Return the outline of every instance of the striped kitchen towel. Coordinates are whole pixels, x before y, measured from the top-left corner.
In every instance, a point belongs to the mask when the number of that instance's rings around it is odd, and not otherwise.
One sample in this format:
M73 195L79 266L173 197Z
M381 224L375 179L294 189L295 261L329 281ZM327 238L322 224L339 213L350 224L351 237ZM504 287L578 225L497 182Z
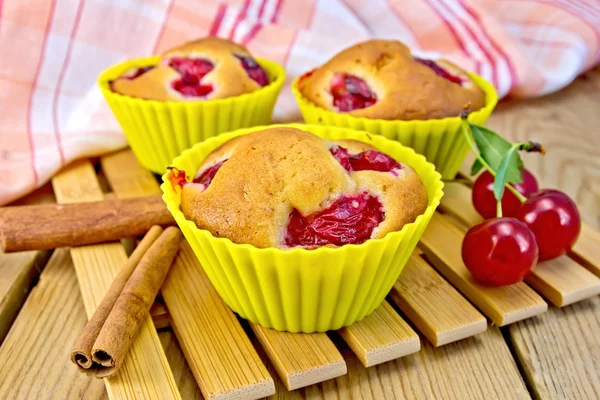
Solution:
M442 56L482 75L496 86L501 96L509 94L521 97L539 96L559 89L570 83L576 76L598 64L600 57L600 2L592 0L228 0L0 0L0 182L0 205L5 204L43 184L66 163L78 158L97 155L126 146L125 138L95 84L96 78L103 69L124 59L158 53L183 41L208 35L230 38L247 46L254 54L284 63L289 75L288 84L297 75L320 64L345 47L372 37L398 39L410 46L415 53L430 57ZM283 91L276 108L275 119L279 121L298 120L299 114L288 86Z

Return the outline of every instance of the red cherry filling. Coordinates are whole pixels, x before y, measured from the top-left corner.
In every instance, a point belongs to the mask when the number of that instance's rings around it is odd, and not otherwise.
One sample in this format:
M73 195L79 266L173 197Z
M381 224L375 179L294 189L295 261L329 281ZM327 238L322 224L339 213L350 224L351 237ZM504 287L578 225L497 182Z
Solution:
M167 178L171 184L173 188L174 191L177 185L181 188L187 183L186 175L185 171L172 167L169 167L170 170L168 176L167 174Z
M331 93L333 97L333 104L339 111L346 112L368 107L376 103L377 99L376 95L369 87L365 81L353 75L347 74L336 74L332 80L331 85Z
M395 170L402 168L401 164L386 154L373 150L369 150L354 155L350 155L347 149L337 145L330 148L330 152L335 159L349 172L367 170L385 172L390 172L394 173Z
M149 71L155 68L154 66L147 66L149 67L144 67L131 69L117 79L135 80L133 79L135 79ZM109 82L109 87L110 85L111 90L114 90L113 86L114 80Z
M185 96L198 97L204 97L214 90L212 84L202 84L201 81L204 76L214 69L214 65L209 60L201 59L173 58L169 62L169 66L177 71L181 76L181 78L176 80L172 83L172 87L183 95Z
M253 58L249 56L235 55L240 61L244 69L250 78L254 80L257 84L263 87L269 84L268 76L265 71Z
M121 77L126 79L131 80L135 79L149 71L155 68L153 67L155 66L147 66L149 67L144 67L135 69L131 71L123 76Z
M210 167L203 171L201 175L193 180L194 183L201 184L204 186L204 190L208 188L221 166L228 160L224 160Z
M298 82L300 83L304 81L306 79L313 75L314 71L315 70L311 70L311 71L304 73L306 74L301 75Z
M461 84L463 83L463 79L460 77L452 74L440 66L432 60L423 59L415 57L415 61L427 66L433 70L437 75L454 83Z
M305 217L295 208L291 213L284 244L291 247L299 246L312 247L331 244L339 246L346 244L361 244L370 238L374 229L385 219L385 213L382 205L378 198L365 192L359 195L345 196L340 197L328 208Z

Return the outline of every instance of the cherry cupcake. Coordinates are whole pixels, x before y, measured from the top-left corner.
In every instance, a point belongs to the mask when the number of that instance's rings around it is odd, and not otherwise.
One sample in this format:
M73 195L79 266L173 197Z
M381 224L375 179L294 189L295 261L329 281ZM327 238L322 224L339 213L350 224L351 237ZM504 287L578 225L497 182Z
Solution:
M210 37L186 43L171 49L159 56L130 60L111 67L102 73L99 79L99 85L108 103L120 124L136 156L144 167L158 173L163 173L172 160L184 150L209 137L240 128L269 123L276 100L285 79L285 71L280 65L267 60L254 58L244 47L224 39Z
M341 126L383 135L415 149L435 165L445 179L454 178L468 152L468 145L463 138L460 129L460 112L466 108L471 112L469 118L473 122L481 125L487 120L497 101L497 95L492 85L479 76L465 71L447 60L430 60L413 56L408 48L398 41L384 40L372 40L355 45L342 51L320 67L301 76L293 82L292 88L304 119L308 123Z
M443 184L433 165L412 150L382 137L340 128L292 124L244 129L212 138L189 149L173 161L173 169L163 177L163 198L215 287L228 305L243 317L267 327L294 332L326 331L349 325L365 317L379 306L393 285L441 199Z

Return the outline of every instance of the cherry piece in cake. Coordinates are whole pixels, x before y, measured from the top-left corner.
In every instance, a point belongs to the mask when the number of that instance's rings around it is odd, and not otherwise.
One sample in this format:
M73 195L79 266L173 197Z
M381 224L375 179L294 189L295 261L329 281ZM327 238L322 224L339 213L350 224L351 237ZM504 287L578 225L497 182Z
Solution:
M235 55L240 61L244 69L250 78L254 80L257 84L263 87L269 84L268 76L265 71L252 57L248 56Z
M167 174L167 178L171 184L174 190L178 185L181 189L187 182L186 175L185 171L172 167L172 169L170 166L169 171L170 169L168 176Z
M201 175L193 180L194 183L201 184L204 186L204 190L208 188L221 166L228 160L224 160L210 167L203 171Z
M347 112L368 107L376 103L377 99L376 95L369 87L365 81L351 74L336 74L332 80L331 85L331 94L333 97L333 104L340 111Z
M198 97L203 97L209 94L213 90L213 86L209 84L202 84L201 81L204 76L214 69L214 65L210 61L201 59L176 58L171 59L169 62L169 66L177 71L181 76L181 78L176 80L172 83L172 87L183 95L185 96Z
M365 192L359 195L343 196L338 199L328 208L308 216L304 216L295 208L291 214L285 238L285 244L290 247L300 246L311 247L326 245L330 244L340 246L347 244L360 244L371 238L372 232L385 219L385 213L382 205L378 198Z
M423 59L414 57L415 61L416 61L430 68L439 76L454 83L460 84L464 83L462 78L452 74L438 64L432 60Z
M354 155L350 155L347 149L337 145L330 148L330 152L333 156L348 172L369 170L373 171L388 172L394 172L394 171L402 168L401 164L386 154L373 150L368 150Z
M155 66L147 66L149 67L145 67L137 68L131 71L127 74L122 77L126 79L131 80L135 79L149 71L155 68L153 67Z

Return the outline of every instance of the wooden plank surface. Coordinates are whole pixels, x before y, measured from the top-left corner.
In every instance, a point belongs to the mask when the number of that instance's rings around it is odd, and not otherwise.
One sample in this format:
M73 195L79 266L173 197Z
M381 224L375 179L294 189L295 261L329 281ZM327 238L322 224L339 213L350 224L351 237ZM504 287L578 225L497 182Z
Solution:
M419 338L415 331L402 318L386 300L372 314L360 321L348 327L342 328L338 332L354 352L364 366L369 367L411 354L419 351L421 347Z
M162 345L172 370L183 400L200 400L204 399L191 371L187 362L174 334L171 330L163 330L158 333Z
M0 344L2 343L28 295L30 290L37 280L43 267L46 263L50 255L50 252L29 251L29 252L6 254L0 252Z
M149 398L181 398L165 354L150 316L147 316L142 324L120 369L116 375L104 380L111 399ZM118 271L127 258L124 248L120 243L110 243L97 245L72 248L71 252L81 291L84 305L88 318L92 315ZM93 167L89 161L75 163L52 179L55 193L58 203L69 203L102 200L104 196L100 187Z
M80 373L70 359L70 353L73 345L87 321L75 272L69 251L65 249L57 249L53 254L40 276L39 282L32 290L0 349L0 399L57 399L78 398L93 399L106 398L106 391L102 381Z
M525 280L529 284L555 305L561 307L600 294L600 279L568 256L563 256L556 259L539 263ZM483 219L476 211L471 202L471 190L465 185L458 183L450 183L445 186L445 193L441 205L441 209L461 219L468 227L481 223ZM590 232L581 234L582 240L590 240ZM596 248L600 248L600 239L596 243Z
M600 232L594 229L585 223L582 223L582 230L580 236L570 252L571 256L581 263L597 276L600 277Z
M150 315L155 326L157 330L170 326L169 315L163 303L161 302L155 302L152 306L150 310Z
M369 400L436 399L458 400L469 399L531 399L503 337L497 328L492 328L479 335L441 347L435 348L425 340L420 352L366 369L349 348L341 341L335 342L347 362L348 373L338 378L291 392L286 390L283 384L277 379L277 393L269 399L360 399ZM274 367L269 363L269 371L275 373Z
M547 304L542 298L523 282L508 286L494 288L478 285L464 265L460 251L464 232L442 215L435 213L430 222L420 241L420 248L426 253L427 258L436 269L466 297L497 325L502 326L545 312L547 308Z
M285 387L289 390L293 390L331 379L346 374L346 365L343 358L335 346L325 333L317 333L309 334L280 332L262 327L256 324L250 323L252 329L267 354Z
M47 251L30 251L26 252L7 254L0 252L0 344L2 343L19 311L24 303L32 287L36 283L42 269L50 257L51 252ZM55 200L51 184L47 184L10 204L9 206L29 205L34 204L53 203ZM3 208L0 208L1 215Z
M256 398L271 395L274 390L273 380L266 370L233 313L222 301L212 286L189 246L185 243L180 251L162 288L163 298L169 308L173 328L188 359L190 367L204 396L209 399L246 398ZM114 193L120 198L146 196L160 192L158 184L150 172L141 167L129 149L103 158L101 162L106 177ZM126 177L123 171L127 171Z
M513 346L536 398L545 399L598 399L600 394L600 297L597 296L561 309L552 307L546 314L509 326L509 331Z
M600 68L595 68L560 92L537 99L507 101L499 104L487 125L512 141L537 140L545 144L547 153L544 157L534 154L522 154L526 167L536 175L541 187L559 188L571 196L579 207L583 220L594 229L600 229L600 184L598 172L600 168L600 135L592 128L600 124L598 109L600 102ZM597 319L600 315L600 299L596 297L559 309L552 307L543 315L511 325L508 329L530 388L535 392L536 399L598 399L600 374L599 360L600 338ZM590 244L598 250L597 241Z
M224 303L210 282L189 245L184 241L165 282L162 289L162 294L171 316L173 328L192 371L205 398L210 399L255 399L275 394L274 382L233 313Z
M484 316L473 307L464 297L445 280L425 261L416 252L409 259L397 282L390 293L391 298L424 336L435 346L441 346L483 332L487 329L487 321Z

